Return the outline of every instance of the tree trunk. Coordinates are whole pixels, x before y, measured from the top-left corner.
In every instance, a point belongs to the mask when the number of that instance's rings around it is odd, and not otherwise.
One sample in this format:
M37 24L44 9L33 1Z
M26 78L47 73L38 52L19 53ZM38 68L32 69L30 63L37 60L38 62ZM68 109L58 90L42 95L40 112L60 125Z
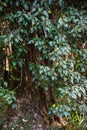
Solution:
M33 130L48 130L50 126L51 126L54 121L57 122L59 128L60 127L63 125L63 122L59 116L55 116L51 117L52 116L48 115L49 105L55 103L55 98L53 93L53 89L49 87L49 90L47 91L43 90L45 89L41 87L35 88L35 84L36 83L32 82L32 75L29 68L29 62L31 62L35 63L35 59L36 51L34 47L26 47L28 48L28 52L25 56L25 62L24 66L20 69L20 74L17 68L16 74L14 75L18 77L19 74L20 78L20 80L19 84L16 80L15 84L13 81L14 86L14 90L16 90L17 96L17 102L16 109L12 110L13 109L9 108L8 111L7 117L4 118L5 123L4 127L8 127L12 124L16 124L17 125L19 118L22 117L25 121L27 120L29 121L28 128L30 124L33 128ZM23 126L23 130L25 130L25 126ZM22 124L18 126L21 127ZM23 76L20 76L21 74ZM24 124L23 120L22 121ZM25 123L26 125L26 122Z

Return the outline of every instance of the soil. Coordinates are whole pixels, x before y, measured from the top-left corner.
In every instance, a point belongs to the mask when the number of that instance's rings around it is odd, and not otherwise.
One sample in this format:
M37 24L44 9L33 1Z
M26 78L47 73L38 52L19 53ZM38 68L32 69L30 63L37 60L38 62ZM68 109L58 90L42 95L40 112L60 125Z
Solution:
M50 119L50 116L49 116L47 111L46 110L45 105L44 107L43 102L42 100L42 104L40 98L38 95L35 95L35 99L34 97L32 101L32 97L33 93L31 96L31 94L27 96L25 96L25 94L22 96L17 98L16 108L13 110L10 108L9 108L7 113L5 117L4 118L4 123L3 128L6 128L4 129L8 130L9 126L10 128L12 124L14 128L15 127L17 126L19 129L20 130L27 130L27 129L29 130L29 126L31 129L31 126L33 130L49 130L53 123L54 124L57 126L57 129L66 124L65 123L60 117L60 121L59 122L59 117L51 117ZM56 119L58 118L58 120Z

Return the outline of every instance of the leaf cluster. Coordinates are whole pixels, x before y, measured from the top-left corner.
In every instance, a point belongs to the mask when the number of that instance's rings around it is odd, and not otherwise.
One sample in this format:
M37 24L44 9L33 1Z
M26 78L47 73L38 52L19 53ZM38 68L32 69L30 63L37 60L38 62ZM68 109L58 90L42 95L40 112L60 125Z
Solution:
M75 110L78 109L78 111L85 111L86 107L86 103L87 97L86 93L87 89L87 77L85 77L84 72L86 72L87 66L87 41L86 37L87 33L87 18L86 11L84 8L81 10L73 6L68 6L68 3L66 8L63 7L66 2L62 0L58 1L59 4L58 4L57 8L59 8L60 15L56 18L55 18L53 23L52 21L53 17L52 10L52 4L56 2L51 0L38 1L40 0L30 1L21 0L11 1L6 0L3 2L2 0L0 7L1 22L3 21L3 17L9 22L9 29L8 33L4 34L1 34L0 39L0 48L5 49L11 44L12 48L12 52L8 57L8 58L10 62L10 66L17 69L18 65L21 69L25 63L26 59L25 56L28 52L28 48L33 46L33 48L35 48L39 54L36 59L38 61L29 61L29 68L32 73L33 79L33 80L38 88L40 86L48 90L48 87L53 87L55 91L55 95L58 102L58 104L54 107L51 109L62 115L68 116L70 113L71 109ZM2 15L3 10L5 14L6 15L2 16Z

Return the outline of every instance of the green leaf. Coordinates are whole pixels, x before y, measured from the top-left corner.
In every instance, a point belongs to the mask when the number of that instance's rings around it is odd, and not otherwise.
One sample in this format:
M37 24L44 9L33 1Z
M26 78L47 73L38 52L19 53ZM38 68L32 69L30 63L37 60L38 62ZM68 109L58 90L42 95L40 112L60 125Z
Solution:
M0 5L0 11L4 10L3 9L2 5L1 7Z
M12 67L15 67L17 64L17 62L13 61L12 62Z
M12 109L15 109L16 108L16 104L12 104Z
M48 91L48 87L43 88L47 91Z
M23 66L23 60L21 58L18 62L19 67L22 68Z
M13 100L8 100L8 103L9 105L13 103Z
M8 83L6 82L4 82L4 86L7 87L8 85Z

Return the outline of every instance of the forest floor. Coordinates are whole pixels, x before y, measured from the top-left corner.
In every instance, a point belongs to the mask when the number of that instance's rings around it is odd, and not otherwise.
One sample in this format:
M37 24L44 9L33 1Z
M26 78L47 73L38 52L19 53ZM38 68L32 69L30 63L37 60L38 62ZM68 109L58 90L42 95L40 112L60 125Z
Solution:
M51 125L49 122L49 116L44 106L41 106L41 101L40 103L39 98L37 95L36 97L33 101L32 103L31 96L31 95L27 97L24 94L21 98L20 96L17 100L16 107L13 111L11 108L8 109L7 116L5 114L4 121L3 130L16 130L14 129L21 130L51 130L52 121L57 127L58 128L54 130L58 130L59 126L60 128L61 126L61 124L52 120ZM65 125L65 121L64 123L62 125Z

